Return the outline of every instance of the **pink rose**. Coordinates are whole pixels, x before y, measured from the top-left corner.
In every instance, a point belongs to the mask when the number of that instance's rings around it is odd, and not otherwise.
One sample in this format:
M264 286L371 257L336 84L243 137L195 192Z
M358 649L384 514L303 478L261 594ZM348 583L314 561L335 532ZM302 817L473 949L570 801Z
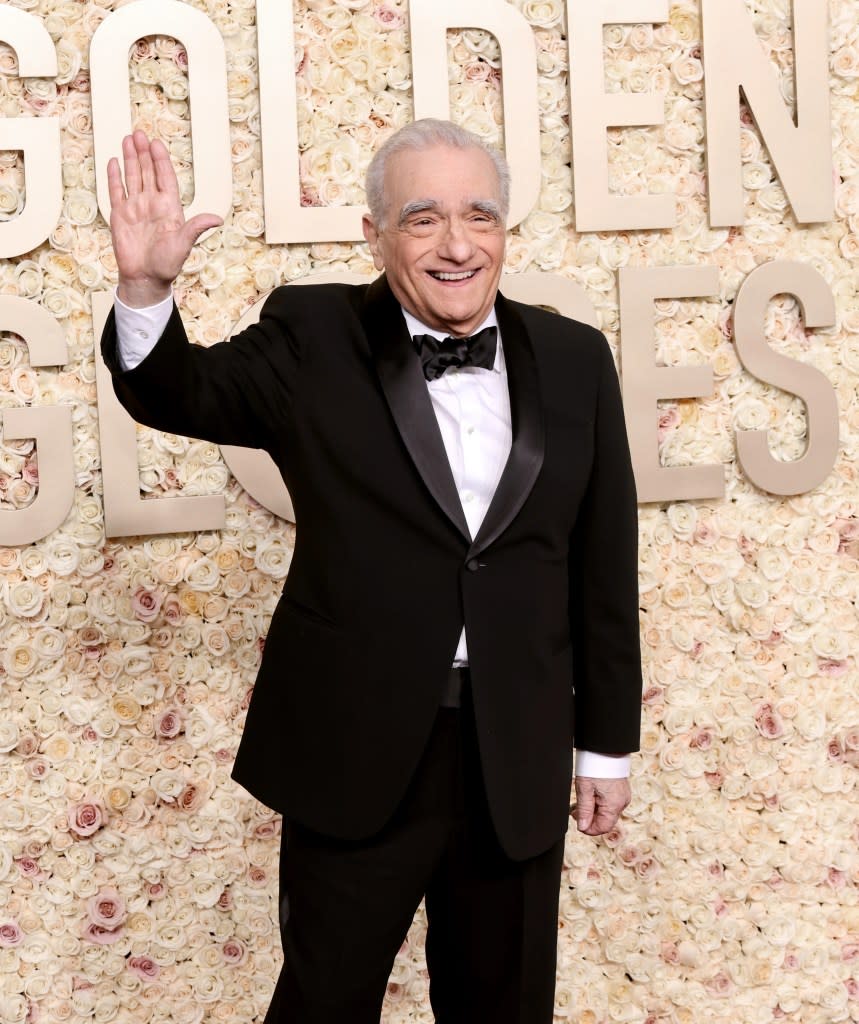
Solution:
M187 783L177 797L176 804L178 808L189 813L194 813L199 809L208 797L208 791L194 783Z
M97 647L103 642L104 637L101 631L97 626L89 625L82 628L78 634L78 641L82 647Z
M464 77L467 82L482 82L488 80L491 72L491 66L486 62L479 59L474 63L470 64L465 67Z
M17 923L13 922L6 922L0 926L0 947L10 947L17 946L22 941L23 935Z
M778 738L784 735L784 724L782 719L778 712L768 704L764 704L757 711L755 717L755 722L758 732L764 737L770 739Z
M658 442L664 441L666 437L671 434L679 423L681 419L679 411L676 406L668 406L663 409L658 416L657 427L657 438Z
M725 997L729 994L733 987L730 977L724 972L720 970L710 981L706 983L706 987L711 994L718 997Z
M170 707L161 712L157 717L155 721L155 729L156 735L162 738L169 739L174 738L181 733L184 725L182 713L176 708Z
M121 926L115 929L106 929L92 922L87 925L83 936L84 940L100 945L109 945L116 942L122 937L123 929Z
M37 861L32 858L24 856L20 858L15 858L20 872L23 877L38 877L41 873L40 868Z
M16 752L23 757L31 757L38 749L39 741L32 733L23 733L20 737L16 746Z
M161 969L159 965L148 956L133 956L127 961L127 965L130 971L145 981L154 979L159 976Z
M107 929L114 929L121 925L125 917L126 909L124 901L116 889L112 887L104 887L89 901L87 908L90 921L97 926Z
M818 662L818 670L820 674L827 677L836 678L845 674L848 669L848 663L846 660L820 659Z
M87 837L92 835L105 824L106 818L104 810L100 804L90 801L84 801L71 807L68 813L68 821L70 829L77 835L81 837Z
M162 605L163 595L158 591L154 591L141 586L135 590L131 601L133 613L137 619L145 623L150 623L157 617Z
M384 4L380 4L373 9L373 17L384 29L391 30L399 28L404 24L403 16L396 10Z
M177 626L184 620L185 616L182 606L178 598L173 594L169 594L163 602L163 609L165 618L168 623L173 626Z
M713 738L712 733L706 729L701 729L690 739L690 747L697 749L704 750L711 749Z
M666 963L674 965L679 964L679 952L676 943L668 941L662 941L660 951L660 958Z
M842 759L844 751L843 751L840 740L836 737L832 738L827 745L827 753L830 760L838 761Z
M251 866L248 872L248 880L250 885L256 888L263 888L267 883L267 875L264 869L256 866Z
M222 955L225 962L232 965L237 965L243 962L246 956L246 949L243 943L239 939L231 938L226 941L222 947Z

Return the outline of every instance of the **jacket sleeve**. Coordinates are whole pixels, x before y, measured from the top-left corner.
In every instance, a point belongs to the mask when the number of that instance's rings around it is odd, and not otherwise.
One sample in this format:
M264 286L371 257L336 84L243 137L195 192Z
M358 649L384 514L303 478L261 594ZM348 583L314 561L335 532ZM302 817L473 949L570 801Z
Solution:
M102 355L113 376L114 389L121 403L136 421L164 431L239 446L267 448L273 443L288 409L300 363L300 345L290 331L285 313L284 289L278 289L267 299L258 322L231 340L207 348L190 344L175 304L169 322L153 350L136 367L124 373L117 358L115 318L111 311L102 338Z
M574 661L575 745L599 753L628 753L638 749L642 684L639 629L637 500L618 380L607 341L599 336L599 377L594 423L594 448L590 477L570 540L569 571L570 614Z

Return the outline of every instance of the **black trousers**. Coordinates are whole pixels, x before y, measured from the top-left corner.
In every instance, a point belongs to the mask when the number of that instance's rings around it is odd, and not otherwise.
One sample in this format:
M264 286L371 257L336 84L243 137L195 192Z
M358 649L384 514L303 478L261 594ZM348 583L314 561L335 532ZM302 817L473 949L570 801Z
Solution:
M331 839L284 821L280 869L280 921L285 960L264 1024L378 1024L390 970L421 899L425 896L428 925L426 947L432 1009L438 1024L552 1024L554 998L559 881L563 858L563 839L538 857L522 862L509 860L499 847L489 818L479 766L472 718L467 701L462 709L441 708L424 756L395 815L378 835L356 842Z

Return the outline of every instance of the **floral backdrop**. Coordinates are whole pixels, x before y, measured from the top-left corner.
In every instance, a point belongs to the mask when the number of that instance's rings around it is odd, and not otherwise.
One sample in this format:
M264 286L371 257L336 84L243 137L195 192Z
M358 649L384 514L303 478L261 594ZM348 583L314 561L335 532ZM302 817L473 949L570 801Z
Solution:
M538 207L509 238L508 271L555 271L585 285L613 347L618 343L618 267L716 262L723 291L717 299L658 303L657 341L664 362L707 362L718 385L712 398L662 403L658 430L665 464L722 461L728 481L725 500L641 506L642 634L646 668L642 752L634 758L634 800L618 829L600 841L569 834L561 896L556 1021L611 1022L859 1022L859 878L857 625L859 397L859 114L859 1L829 0L837 219L813 227L798 227L747 111L742 136L747 215L744 229L709 230L705 197L700 13L696 0L673 0L665 25L607 26L604 36L608 88L666 92L665 127L608 132L612 187L634 192L646 166L677 199L678 227L663 233L576 234L573 227L564 6L560 0L513 0L533 28L540 72L543 184ZM93 32L119 3L108 0L5 0L39 17L57 45L57 79L17 79L13 51L0 45L0 103L3 115L58 115L62 126L64 206L50 241L22 258L0 261L0 292L37 301L60 320L70 348L67 366L33 371L20 338L0 334L0 405L67 404L73 416L76 501L64 525L35 545L0 549L0 1019L4 1022L249 1022L262 1017L280 962L276 891L279 819L232 783L229 774L270 613L289 564L293 532L242 491L211 444L139 429L140 488L149 495L225 493L227 525L220 532L108 539L103 526L90 291L110 288L116 277L108 233L95 205L88 49ZM362 202L361 177L374 147L412 117L407 4L402 0L295 0L303 203ZM219 26L228 52L234 190L232 216L197 249L176 289L197 341L219 339L256 298L281 282L328 270L371 271L368 251L358 244L268 246L263 239L255 23L253 0L192 0ZM777 256L811 262L836 296L837 325L806 334L792 298L770 303L767 337L778 350L820 367L839 394L840 458L824 486L801 497L778 498L756 491L735 464L734 427L770 426L776 453L795 458L805 442L802 404L744 372L731 344L731 302L748 271ZM135 123L164 138L190 190L186 53L173 39L141 39L129 56ZM452 116L487 139L500 140L502 69L496 42L483 31L449 33ZM420 911L388 985L386 1022L430 1021ZM788 103L793 89L789 0L746 0ZM0 509L25 509L39 485L33 442L0 439ZM0 219L14 217L25 201L21 154L0 151Z

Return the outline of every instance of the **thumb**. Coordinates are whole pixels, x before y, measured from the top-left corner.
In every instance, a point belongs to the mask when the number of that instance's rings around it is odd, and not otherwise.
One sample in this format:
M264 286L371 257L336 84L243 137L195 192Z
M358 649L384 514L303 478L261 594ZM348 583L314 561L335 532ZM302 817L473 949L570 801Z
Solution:
M578 831L585 831L591 826L595 811L595 787L585 779L576 778L576 808L575 815Z
M189 251L204 232L210 229L218 227L223 224L223 219L213 214L202 213L195 216L187 221L183 227L182 232L183 238L187 243Z

